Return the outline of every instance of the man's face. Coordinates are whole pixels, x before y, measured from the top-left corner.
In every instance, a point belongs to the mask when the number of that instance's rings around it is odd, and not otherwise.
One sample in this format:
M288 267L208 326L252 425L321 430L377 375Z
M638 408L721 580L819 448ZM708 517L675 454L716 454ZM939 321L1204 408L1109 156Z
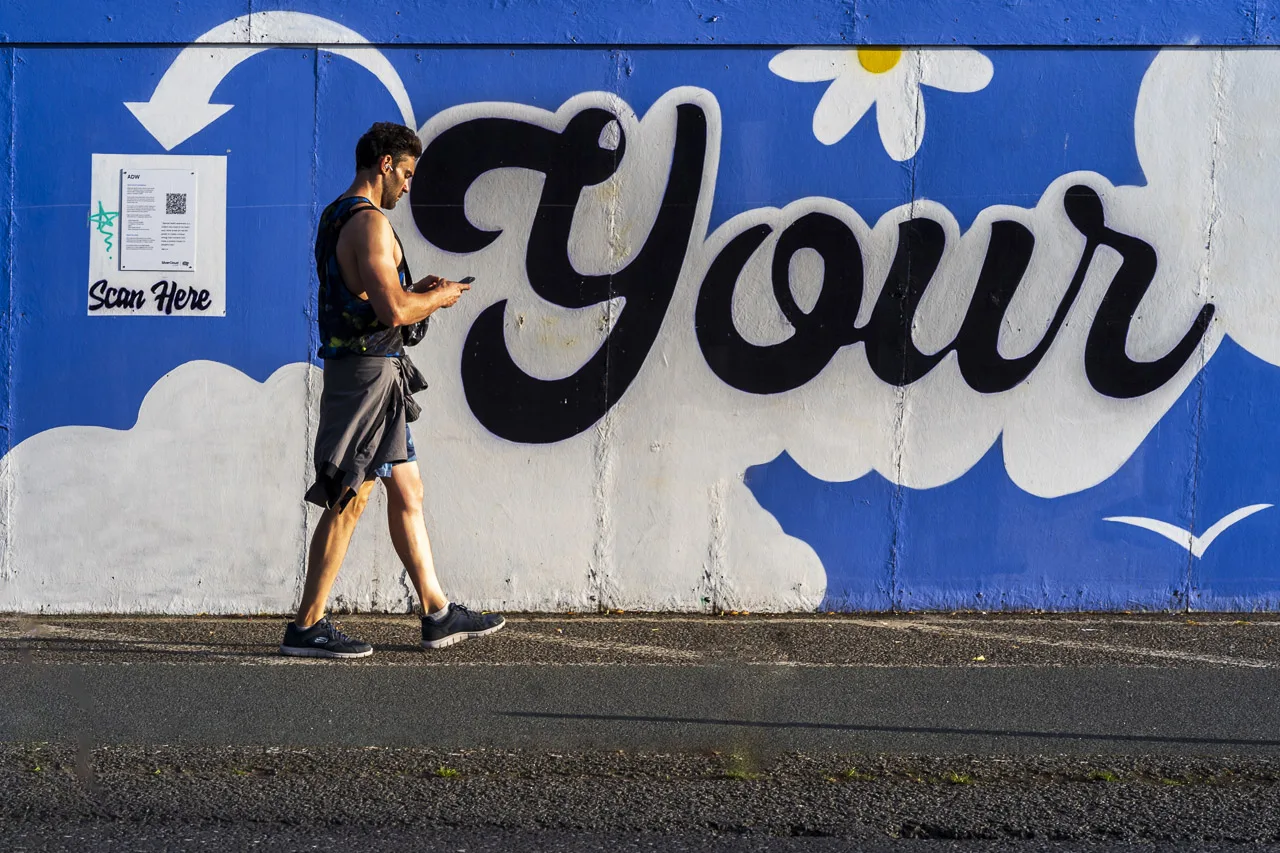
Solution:
M381 207L388 210L394 208L400 198L409 192L410 184L417 161L411 156L403 156L394 165L386 164L390 167L383 172L383 193L380 202Z

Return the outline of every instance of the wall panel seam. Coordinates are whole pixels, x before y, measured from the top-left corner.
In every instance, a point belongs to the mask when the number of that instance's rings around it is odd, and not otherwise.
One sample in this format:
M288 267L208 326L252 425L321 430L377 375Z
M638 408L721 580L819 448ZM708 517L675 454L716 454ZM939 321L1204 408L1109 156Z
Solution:
M1216 58L1214 70L1214 103L1212 117L1212 142L1208 180L1208 207L1205 218L1205 237L1204 260L1198 288L1201 297L1212 278L1213 248L1217 224L1221 216L1217 174L1227 99L1224 90L1229 83L1225 68L1226 58L1221 49ZM1189 528L1193 536L1199 532L1198 503L1200 490L1204 420L1206 397L1206 366L1210 356L1206 351L1206 345L1203 339L1199 348L1199 370L1194 380L1196 388L1190 493L1190 509ZM1190 611L1196 583L1197 559L1188 549L1183 592L1183 609Z
M0 577L11 577L15 574L12 562L14 534L11 525L16 507L16 498L10 453L15 420L13 384L14 362L16 355L16 306L14 266L16 211L17 63L17 49L10 46L5 52L9 81L9 133L5 143L8 150L5 193L8 199L6 245L2 274L6 284L6 302L0 309L3 315L5 358L4 376L0 377L6 402L6 421L0 424L0 470L0 498L4 503L4 516L0 523Z

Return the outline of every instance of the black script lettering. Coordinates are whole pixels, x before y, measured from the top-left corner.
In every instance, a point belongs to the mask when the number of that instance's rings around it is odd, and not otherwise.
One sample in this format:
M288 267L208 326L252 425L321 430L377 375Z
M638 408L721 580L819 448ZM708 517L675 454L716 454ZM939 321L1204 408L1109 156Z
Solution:
M842 221L824 213L811 213L795 221L779 236L770 270L774 296L796 333L778 344L755 346L741 337L732 320L732 298L741 270L772 231L768 225L756 225L736 237L719 253L706 274L695 310L695 330L704 356L715 375L733 387L759 394L777 393L799 387L817 376L840 348L856 340L854 328L863 290L862 256L855 236ZM814 249L823 259L824 272L819 298L810 313L802 312L791 293L789 277L790 260L802 248Z
M108 281L104 279L95 282L89 289L90 303L88 311L95 311L105 308L109 309L114 308L140 309L146 304L145 292L121 287L119 288L108 286Z
M1024 225L1007 220L993 222L984 262L961 329L953 342L931 354L920 352L911 336L916 312L944 254L946 234L939 223L921 217L902 222L893 263L867 325L853 328L863 291L863 259L855 236L841 221L813 212L795 221L779 239L772 265L773 294L796 334L782 343L759 347L744 340L732 324L732 297L741 271L773 230L765 224L752 227L731 239L712 262L701 286L695 319L698 341L708 365L725 383L749 393L773 394L799 387L818 375L840 348L863 340L869 366L880 380L899 387L915 383L955 350L963 379L974 390L984 394L1007 391L1027 379L1048 352L1080 292L1098 247L1106 245L1120 253L1123 262L1104 298L1085 345L1086 376L1097 392L1114 397L1144 396L1166 383L1182 368L1202 340L1215 307L1204 305L1188 333L1171 352L1153 362L1135 362L1126 357L1125 346L1132 317L1155 275L1155 250L1144 240L1106 228L1101 198L1089 187L1074 186L1064 195L1064 208L1073 225L1087 238L1084 253L1043 337L1031 352L1009 360L998 353L999 332L1010 304L1030 265L1036 238ZM822 294L810 314L799 311L789 289L789 260L803 246L820 252L825 268Z
M1164 385L1180 371L1200 344L1216 310L1212 303L1204 305L1179 343L1163 356L1151 362L1138 362L1127 357L1126 344L1133 317L1156 275L1157 259L1154 249L1143 240L1106 228L1103 205L1098 195L1089 187L1077 186L1069 190L1064 200L1065 209L1072 223L1087 238L1081 264L1087 267L1100 245L1109 246L1121 255L1122 262L1101 302L1086 342L1085 369L1090 384L1100 393L1115 398L1127 399L1145 395Z
M968 385L979 393L996 393L1009 390L1024 381L1040 363L1059 331L1083 283L1087 266L1083 264L1078 267L1043 337L1032 352L1009 360L1000 355L998 347L1000 331L1010 304L1029 266L1035 243L1034 235L1022 224L1008 220L992 222L987 252L968 311L954 345L962 375Z
M175 310L181 311L187 309L194 311L207 311L211 304L211 296L208 290L182 286L176 282L162 280L151 286L151 292L156 298L157 309L169 316Z
M625 269L611 275L582 275L572 266L567 241L581 190L609 179L626 152L625 133L613 149L600 145L603 130L617 117L605 109L589 108L580 112L559 132L509 118L481 118L455 125L435 138L421 156L410 198L416 226L427 240L448 252L471 253L489 246L501 233L478 229L467 220L462 206L466 191L479 176L496 168L515 167L540 171L546 176L528 243L526 270L532 289L544 300L566 308L582 308L621 296L626 302L604 344L573 376L548 381L526 375L515 363L506 347L503 325L506 300L493 303L478 316L465 340L461 369L464 392L473 414L491 432L510 441L550 444L577 435L596 423L623 394L638 374L658 334L684 262L701 187L707 143L707 118L699 106L678 105L675 142L667 184L657 217L645 243Z
M949 347L929 356L921 352L914 345L911 332L916 311L940 263L945 247L945 232L940 224L931 219L914 218L899 225L897 249L885 283L866 326L861 330L866 343L865 352L869 365L877 377L890 385L903 386L913 383L925 375L947 355Z
M710 368L727 384L750 393L769 394L791 390L812 380L842 347L865 340L868 363L881 381L902 386L921 378L947 354L949 347L931 355L922 354L911 341L910 330L916 311L945 249L945 233L936 221L920 218L901 223L895 258L868 324L858 329L855 324L864 289L862 255L855 235L843 222L827 214L811 213L793 222L779 238L771 270L774 297L796 333L786 341L761 347L745 341L733 326L731 307L734 289L743 268L771 231L767 225L756 226L735 237L717 256L704 279L696 310L695 325L699 343ZM801 248L812 248L823 257L824 275L820 297L809 315L800 311L790 292L789 259Z

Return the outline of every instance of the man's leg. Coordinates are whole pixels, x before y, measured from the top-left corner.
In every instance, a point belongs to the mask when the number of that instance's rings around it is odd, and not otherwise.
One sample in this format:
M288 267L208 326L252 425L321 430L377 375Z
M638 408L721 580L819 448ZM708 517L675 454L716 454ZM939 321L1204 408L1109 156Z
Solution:
M436 573L422 511L423 487L417 461L411 461L393 466L390 477L384 478L388 491L388 521L393 543L418 593L423 608L422 627L422 644L425 649L440 649L463 640L484 636L500 630L506 622L502 615L475 613L460 605L450 603L442 591Z
M438 581L423 513L423 487L418 462L412 461L393 465L390 477L384 478L388 496L388 525L394 547L409 576L421 602L424 615L446 608L449 602Z
M331 509L325 511L314 534L309 548L307 575L301 601L294 624L301 627L310 627L323 618L328 597L344 558L357 523L377 481L370 480L363 483L355 495L341 512Z

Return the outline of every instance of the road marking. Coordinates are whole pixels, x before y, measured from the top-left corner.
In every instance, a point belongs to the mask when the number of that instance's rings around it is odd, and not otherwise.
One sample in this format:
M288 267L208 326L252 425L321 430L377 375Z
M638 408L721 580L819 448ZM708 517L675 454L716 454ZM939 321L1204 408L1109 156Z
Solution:
M43 658L29 663L0 657L0 667L37 665L42 667L179 666L192 667L221 665L244 666L309 666L368 667L389 669L468 668L505 669L528 668L649 668L722 669L726 667L760 667L871 670L953 670L963 666L951 663L817 662L781 660L710 660L683 663L666 660L562 661L534 660L517 661L485 660L472 661L387 659L387 652L381 656L376 652L369 658L349 660L291 657L275 654L251 655L192 655L183 659L166 658L157 660L129 658L111 660L101 659L65 659ZM984 664L987 669L1052 668L1054 664L1043 664L1030 667L1014 664ZM1132 669L1153 668L1155 664L1147 666L1129 665Z
M725 627L776 624L916 632L941 636L1120 655L1149 660L1153 666L1163 661L1253 669L1277 668L1280 662L1104 642L1037 636L1000 629L1038 625L1088 625L1100 630L1119 624L1192 629L1183 621L1167 621L1055 618L996 619L940 616L807 618L801 617L750 617L740 620L731 617L642 615L638 616L542 617L515 622L506 637L551 647L600 652L623 658L615 661L453 660L398 649L385 650L366 665L389 666L647 666L716 663L787 667L844 668L946 668L957 665L901 661L890 663L854 661L808 662L783 659L745 660L662 646L582 638L568 634L549 634L536 630L560 624L605 623L693 624ZM51 639L122 645L137 655L156 653L180 656L185 659L157 663L233 663L241 665L325 665L333 662L288 658L275 654L273 644L248 642L231 652L194 642L167 643L139 635L36 622L27 618L0 619L0 639L14 641ZM41 663L56 664L57 647L40 648ZM1232 625L1226 619L1198 624L1196 630ZM404 619L392 616L366 620L372 623L400 624ZM1248 621L1249 627L1278 627L1280 621ZM153 620L127 620L138 628L146 628ZM1015 663L985 662L987 666L1021 666ZM154 622L192 621L160 618ZM73 660L68 663L83 664L85 660Z
M48 638L127 643L150 642L144 638L106 632L90 629L80 629L42 623L32 623L25 625L19 624L0 628L0 639L27 639L38 640Z
M1280 620L1255 620L1252 614L1233 614L1221 619L1219 613L1190 613L1183 614L1161 614L1159 619L1123 618L1108 618L1105 613L1093 618L1080 618L1066 615L1028 616L1001 614L994 616L969 615L943 616L902 615L879 618L853 614L827 617L817 617L806 614L733 617L676 614L664 615L581 616L575 615L539 614L533 617L508 617L512 624L625 624L629 623L658 624L693 624L738 627L762 624L887 627L881 622L906 626L926 621L987 624L991 625L1038 624L1132 625L1156 628L1187 628L1187 619L1202 620L1197 627L1230 626L1243 619L1251 627L1280 627Z
M639 645L608 641L587 640L565 635L551 635L528 632L512 632L510 637L556 645L585 649L656 657L670 660L693 661L701 661L706 656L697 652L647 645Z
M42 623L0 627L0 639L11 640L28 640L36 642L48 639L125 645L140 653L178 653L221 661L232 660L236 655L216 652L213 647L192 643L171 644L148 638L91 629L73 628ZM42 651L57 651L57 649L43 649Z
M141 637L97 630L37 623L33 625L0 626L0 639L30 640L36 642L47 639L69 640L124 645L139 653L157 652L180 653L190 656L190 660L172 663L229 662L250 666L311 665L331 665L334 661L312 658L290 657L267 651L257 654L241 652L219 653L197 643L168 644ZM695 662L703 660L704 656L696 652L652 646L582 639L563 635L550 635L520 631L510 631L504 637L573 648L660 659L664 661ZM612 666L625 665L647 665L635 662L479 661L455 661L432 659L431 653L416 653L422 655L415 660L386 661L371 660L368 665L391 666L457 666L590 665ZM42 664L63 662L41 659ZM78 665L85 661L67 661Z
M1035 645L1136 656L1193 663L1199 663L1246 668L1273 668L1275 664L1267 661L1157 649L1133 646L1050 638L958 627L934 623L924 620L905 623L888 620L857 620L857 624L893 630L913 631L1014 643L1025 645Z

